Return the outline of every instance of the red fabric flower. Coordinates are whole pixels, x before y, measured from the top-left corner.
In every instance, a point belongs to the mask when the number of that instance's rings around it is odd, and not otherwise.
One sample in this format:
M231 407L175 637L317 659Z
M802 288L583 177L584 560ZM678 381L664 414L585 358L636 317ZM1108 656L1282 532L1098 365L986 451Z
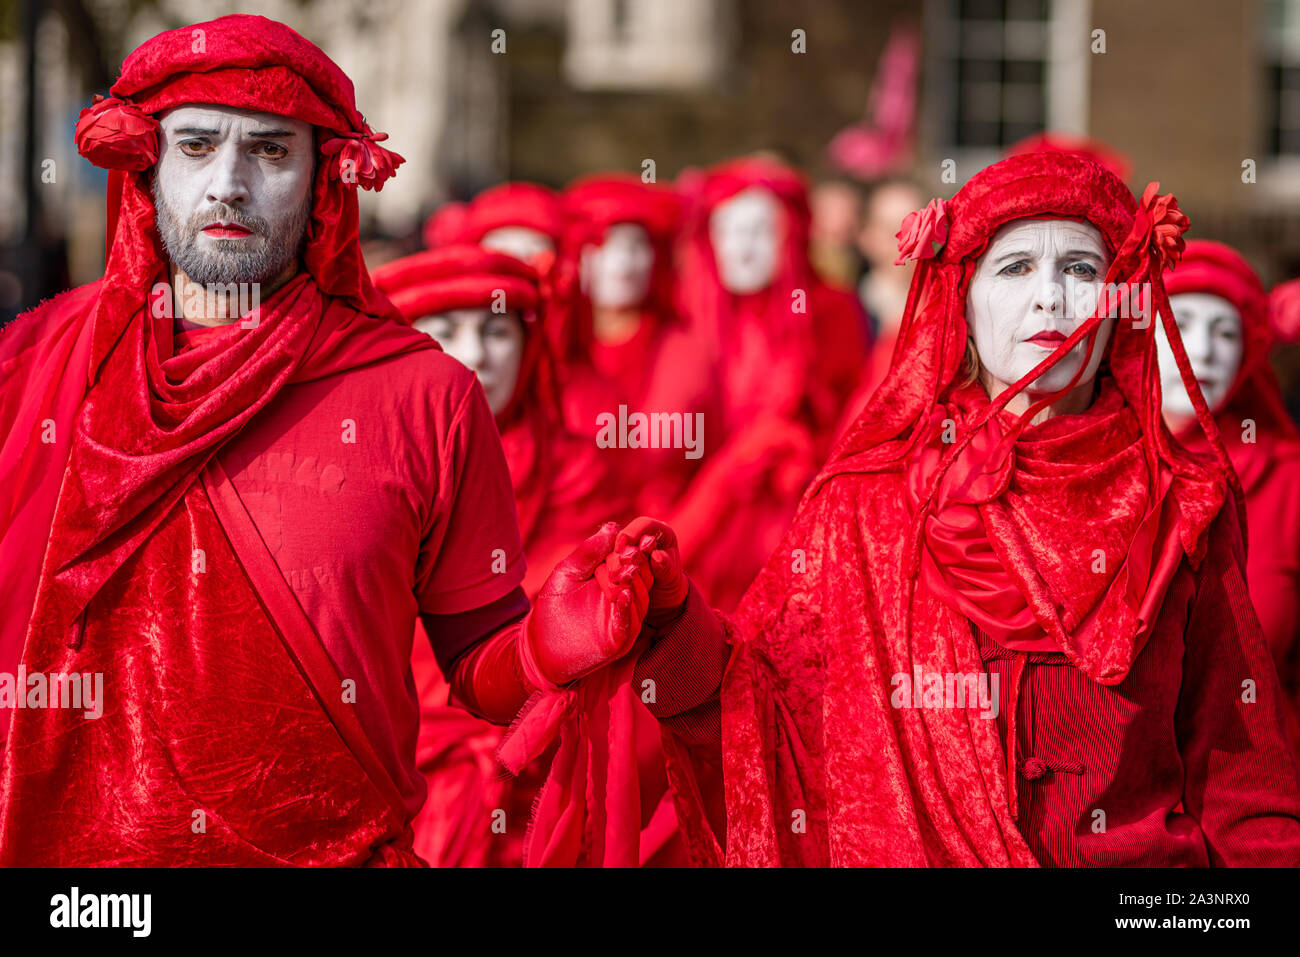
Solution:
M386 133L374 133L367 124L361 132L352 132L326 141L321 148L323 154L327 156L340 155L336 175L344 181L368 189L379 191L384 183L405 160L401 156L376 144L388 138Z
M140 111L136 106L128 101L114 97L107 98L96 94L92 106L82 110L76 127L75 140L79 152L96 166L107 169L138 171L149 168L157 161L160 126L153 117Z
M946 241L948 234L948 223L946 209L943 199L935 198L923 210L911 212L905 217L896 236L900 255L895 261L895 265L903 265L906 261L933 258Z
M1158 195L1159 183L1153 182L1148 185L1141 198L1131 231L1119 253L1117 259L1133 254L1141 255L1149 251L1155 256L1152 272L1163 272L1177 264L1186 246L1181 234L1191 225L1188 217L1179 209L1177 201L1171 194Z
M1172 267L1179 261L1185 247L1182 235L1189 227L1191 221L1179 208L1176 198L1172 194L1156 195L1160 184L1154 181L1145 189L1140 206L1150 216L1152 224L1151 240L1153 251L1157 256L1162 270Z

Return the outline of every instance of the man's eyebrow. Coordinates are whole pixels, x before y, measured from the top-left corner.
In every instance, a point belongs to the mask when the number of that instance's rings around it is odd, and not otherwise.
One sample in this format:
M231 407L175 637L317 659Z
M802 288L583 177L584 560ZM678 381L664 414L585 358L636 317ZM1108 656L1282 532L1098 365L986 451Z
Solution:
M215 136L220 135L220 131L215 129L209 129L194 127L182 127L174 130L173 133L180 135L199 136Z
M256 130L250 131L245 135L244 139L263 138L283 138L292 137L296 135L293 131L284 129L270 129L268 130Z
M1095 250L1085 249L1075 249L1073 250L1067 250L1064 254L1065 258L1074 257L1088 257L1100 260L1105 258Z
M994 262L1000 262L1010 258L1032 258L1033 254L1030 250L1019 250L1004 253L994 257Z

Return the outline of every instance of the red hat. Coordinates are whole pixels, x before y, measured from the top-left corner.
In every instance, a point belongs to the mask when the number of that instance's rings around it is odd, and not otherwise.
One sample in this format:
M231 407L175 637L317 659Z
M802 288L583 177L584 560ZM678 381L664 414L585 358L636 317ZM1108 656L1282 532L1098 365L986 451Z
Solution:
M426 251L385 264L371 273L376 287L386 294L408 322L430 315L454 309L489 308L504 294L505 308L519 313L527 322L535 323L540 298L538 274L532 266L508 254L465 243Z
M590 175L574 181L563 191L562 202L568 225L568 235L591 242L598 242L606 229L618 223L635 223L645 228L656 244L671 240L678 226L682 204L680 197L669 187L645 182L633 174L608 173Z
M496 418L502 429L529 408L541 411L546 422L558 422L559 405L551 360L541 327L548 297L537 269L509 254L469 244L459 244L422 252L379 266L372 275L377 288L389 296L405 321L411 323L423 317L455 309L495 308L498 304L520 316L525 330L525 348L512 400Z
M564 222L559 195L549 188L531 182L511 181L490 188L480 193L468 204L447 204L435 211L424 227L424 239L429 248L448 244L479 243L490 230L508 227L521 227L533 229L546 235L558 247L563 231Z
M583 247L602 243L607 229L622 222L637 224L646 230L655 253L646 309L656 322L673 321L676 317L673 247L682 210L682 199L671 187L645 183L638 176L620 173L592 174L576 180L565 189L561 201L566 226L557 267L557 284L565 287L563 321L557 320L552 339L557 354L568 356L585 354L591 345L590 302L577 287Z
M345 298L357 309L375 316L391 312L391 305L374 293L360 252L356 186L378 190L404 160L377 144L386 136L372 131L356 108L351 80L317 47L285 25L263 17L240 14L168 31L148 40L128 56L109 97L82 111L76 130L77 148L90 162L110 170L108 251L103 294L96 315L94 370L120 331L114 324L129 320L167 262L156 235L155 214L147 173L158 159L160 129L154 114L188 103L219 104L289 116L317 126L322 161L317 164L304 259L306 269L323 293Z

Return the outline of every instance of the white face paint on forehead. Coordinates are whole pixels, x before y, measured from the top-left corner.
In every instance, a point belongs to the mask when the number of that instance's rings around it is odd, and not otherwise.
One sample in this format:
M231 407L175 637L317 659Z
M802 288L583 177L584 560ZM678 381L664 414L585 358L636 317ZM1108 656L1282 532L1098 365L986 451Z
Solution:
M412 326L438 341L444 351L475 373L486 395L490 410L497 416L504 411L514 394L522 362L525 340L523 322L515 312L497 313L484 308L453 310L417 319Z
M160 114L160 157L156 165L154 189L159 229L170 258L191 280L202 283L271 281L285 271L299 255L306 230L316 152L311 125L285 116L216 105L184 105Z
M506 253L522 260L526 261L543 252L554 251L554 243L545 233L529 227L517 226L507 226L490 230L483 236L479 243L482 247Z
M1240 311L1225 298L1209 293L1186 293L1170 296L1170 303L1189 362L1207 404L1212 412L1220 409L1237 377L1243 357L1244 339ZM1156 324L1156 343L1161 379L1163 409L1167 415L1176 420L1194 417L1195 411L1180 374L1170 345L1161 323Z
M649 293L655 254L648 231L637 223L618 223L607 229L602 243L584 248L582 267L585 288L593 306L597 308L618 309L634 308L644 303Z
M1110 260L1100 231L1090 224L1058 219L1027 219L1010 222L997 231L977 265L967 293L966 312L969 332L978 352L981 366L998 392L1012 385L1046 358L1067 336L1092 316ZM1048 393L1064 388L1083 363L1087 345L1086 338L1031 385L1031 393ZM1097 372L1114 326L1114 318L1101 323L1090 361L1075 386L1089 387Z
M747 294L761 291L773 282L778 264L784 226L780 201L768 188L755 186L746 189L716 206L710 217L709 230L719 277L722 285L732 293Z

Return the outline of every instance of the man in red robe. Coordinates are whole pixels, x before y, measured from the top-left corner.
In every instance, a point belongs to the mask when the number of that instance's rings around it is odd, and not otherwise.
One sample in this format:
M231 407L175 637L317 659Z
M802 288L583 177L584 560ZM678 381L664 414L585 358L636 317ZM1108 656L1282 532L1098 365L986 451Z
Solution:
M280 23L242 14L162 33L131 54L109 96L83 112L76 131L80 153L110 171L108 259L103 280L47 301L0 336L0 590L11 604L0 627L0 718L5 740L0 778L0 864L415 865L410 825L426 789L413 757L419 713L408 666L417 615L461 701L504 724L537 688L557 688L628 649L638 630L650 572L611 579L596 567L614 540L607 527L560 564L530 612L510 481L485 395L472 374L407 325L371 284L358 247L356 186L377 189L399 164L355 108L350 80L319 49ZM81 678L103 687L92 709L46 696L46 688Z

